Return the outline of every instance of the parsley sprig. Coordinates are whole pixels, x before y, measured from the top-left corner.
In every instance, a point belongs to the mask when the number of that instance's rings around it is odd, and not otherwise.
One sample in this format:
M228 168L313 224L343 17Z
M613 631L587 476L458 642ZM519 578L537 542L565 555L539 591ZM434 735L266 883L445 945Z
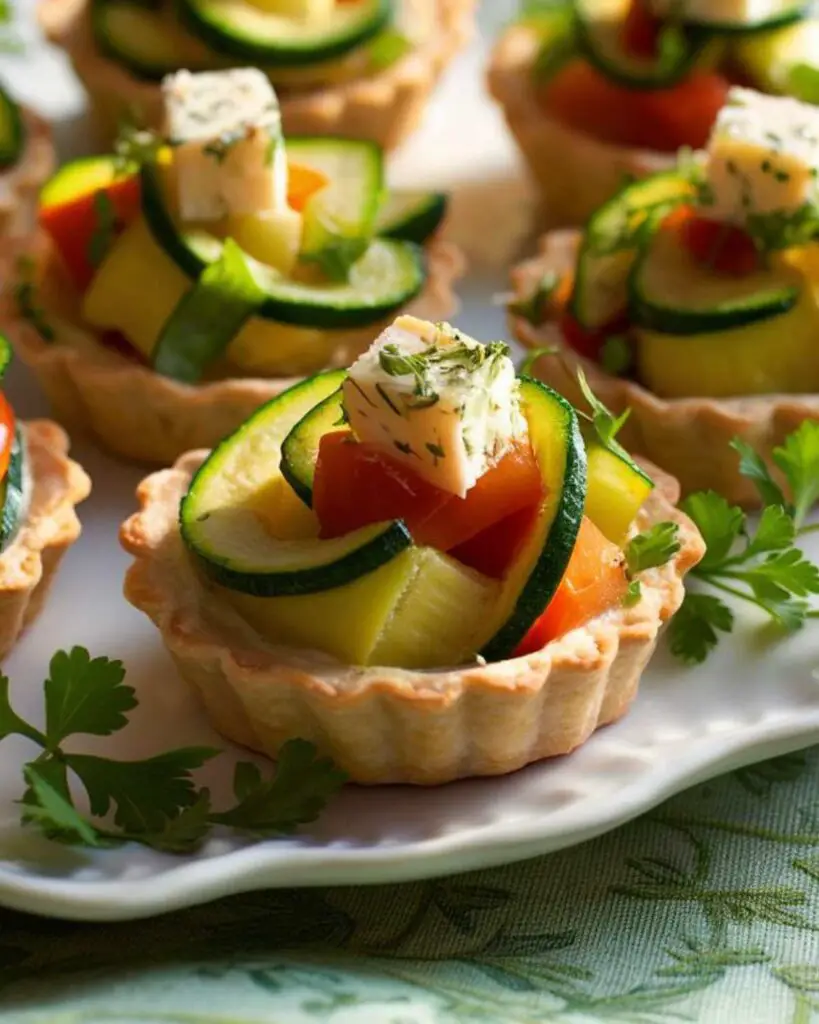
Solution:
M626 563L626 572L629 582L625 603L627 607L636 604L642 596L639 575L647 570L665 565L680 551L679 528L675 522L663 521L654 524L647 530L632 537L626 545L624 552Z
M817 527L804 525L807 514L819 498L819 423L806 421L771 454L774 465L781 471L787 485L787 495L759 454L747 443L737 438L732 445L740 456L740 472L754 483L765 508L754 528L743 511L712 491L698 492L685 499L681 506L696 524L706 543L706 554L690 576L718 594L691 589L671 623L669 637L672 653L689 664L701 663L718 643L720 634L732 632L735 614L720 594L754 605L781 628L792 631L800 628L808 618L819 618L819 610L812 609L808 598L819 593L819 568L807 559L797 544L801 536Z
M51 840L100 848L132 841L166 852L187 853L199 848L215 825L260 837L283 835L316 818L346 778L329 760L318 757L312 744L296 738L282 746L274 775L264 779L255 763L238 762L233 779L235 805L223 811L213 810L209 789L197 786L192 773L220 753L209 747L180 748L142 760L124 761L66 750L65 743L77 735L110 736L127 726L129 713L138 705L134 689L126 684L123 663L103 657L92 658L83 647L54 654L44 686L45 724L41 730L19 717L9 703L9 679L0 673L0 740L12 735L23 736L42 748L40 754L22 769L27 787L21 799L23 822L37 828ZM90 815L83 813L75 804L70 785L72 778L78 780L87 795Z

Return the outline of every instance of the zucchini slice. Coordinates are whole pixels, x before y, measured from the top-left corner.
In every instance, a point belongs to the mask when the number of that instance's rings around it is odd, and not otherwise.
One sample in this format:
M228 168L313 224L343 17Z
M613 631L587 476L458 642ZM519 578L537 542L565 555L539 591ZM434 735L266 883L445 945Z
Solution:
M680 242L676 232L656 230L646 241L634 265L630 281L630 319L637 325L671 335L692 335L736 328L788 312L798 301L802 279L798 271L782 264L741 277L720 275L696 262Z
M597 210L586 225L577 259L575 280L571 303L573 316L585 328L592 330L602 327L623 311L628 302L628 279L640 242L642 232L648 220L669 211L694 196L694 186L690 180L678 172L663 172L640 180L628 186Z
M374 38L387 26L392 14L393 0L359 0L355 3L337 4L328 20L320 24L268 12L245 0L179 0L180 15L187 28L218 53L271 65L297 66L328 60L342 55Z
M300 258L324 265L338 263L342 276L353 262L363 254L375 230L376 218L384 191L383 152L377 145L368 141L337 138L300 137L287 139L286 145L287 159L294 164L307 167L324 175L329 184L311 197L304 210L303 230Z
M281 472L295 493L307 507L312 507L313 484L321 439L326 434L336 429L343 420L343 394L340 388L331 394L309 411L292 429L282 444Z
M609 540L621 546L625 541L629 527L654 487L654 482L623 449L606 447L594 438L586 438L588 482L584 512Z
M400 521L375 524L334 540L279 540L265 529L259 512L280 478L281 445L294 425L319 402L339 388L345 371L331 371L303 381L261 407L245 424L220 444L200 467L180 507L180 529L184 541L211 580L229 589L261 597L305 594L334 589L368 574L394 559L412 544L410 533Z
M376 218L375 231L379 235L423 244L439 227L446 216L449 198L446 192L397 191L389 193Z
M536 524L503 582L496 604L487 618L480 654L489 661L498 661L509 657L551 600L564 574L575 545L583 515L587 481L586 453L575 410L568 401L544 384L529 378L521 378L522 407L529 426L529 434L545 487L545 492Z
M40 193L40 206L45 207L55 207L68 204L74 200L106 188L119 178L126 178L137 173L139 168L136 164L123 164L113 155L96 155L77 159L64 165L46 182Z
M0 167L7 167L16 163L22 152L25 141L25 130L19 106L15 103L4 89L0 88Z
M274 270L248 258L256 276L266 293L266 299L256 314L261 317L289 325L329 329L365 326L384 319L413 299L423 288L426 277L424 251L412 243L389 239L373 239L364 254L351 268L347 280L343 282L308 283L282 276ZM157 244L189 278L196 280L207 266L221 257L223 242L208 232L189 230L176 223L168 209L156 165L145 165L142 170L142 208L151 233Z
M674 29L679 35L679 45L669 48L669 55L656 58L639 58L625 52L621 42L623 25L628 11L630 0L578 0L575 13L575 36L578 47L592 65L609 79L632 89L657 89L671 86L682 80L702 56L709 39L709 33L694 27L681 26Z
M790 96L801 101L814 104L819 103L819 19L813 16L777 30L740 38L732 46L731 56L734 63L747 74L755 87L765 92Z
M21 427L17 424L7 472L0 485L0 553L14 541L27 512L28 494L26 456L26 449Z
M138 78L148 81L159 81L166 75L183 67L193 71L203 71L219 65L219 58L209 52L202 42L188 33L169 12L160 10L137 0L93 0L91 7L91 25L96 45L102 53L126 68Z
M679 18L692 25L696 25L707 31L718 34L755 35L774 30L801 20L808 14L811 4L806 0L778 0L777 10L765 17L750 21L705 18L686 15L684 5Z

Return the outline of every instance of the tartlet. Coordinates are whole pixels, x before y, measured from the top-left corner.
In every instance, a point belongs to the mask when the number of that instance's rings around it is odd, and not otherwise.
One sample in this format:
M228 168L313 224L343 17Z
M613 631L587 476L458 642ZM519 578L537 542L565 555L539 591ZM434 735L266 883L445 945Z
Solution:
M281 95L285 131L290 134L322 134L369 139L390 150L415 129L442 72L470 37L473 25L475 0L407 0L407 20L428 18L427 3L433 3L436 18L426 37L409 52L383 70L322 87L286 89L275 82ZM88 93L103 135L110 142L124 116L136 116L140 123L153 128L160 122L162 102L158 83L141 78L100 50L93 37L89 0L44 0L39 9L40 24L49 40L64 49ZM214 60L213 67L225 66L223 61Z
M67 457L68 438L56 424L43 420L35 420L21 425L29 466L29 488L28 509L13 541L0 554L0 659L5 658L18 638L39 613L46 599L64 554L79 536L81 528L74 507L89 495L90 481L79 465Z
M747 84L773 95L792 95L810 102L814 94L800 86L799 68L815 74L819 25L806 4L781 5L776 3L758 4L749 23L728 4L703 4L686 0L674 7L663 0L582 0L577 5L559 4L525 16L505 29L493 49L488 69L488 89L502 108L510 130L545 201L551 227L579 224L630 179L672 168L678 147L702 147L714 115L732 82ZM586 116L578 99L569 104L543 98L556 82L562 90L587 89L589 106L598 112ZM662 35L666 28L675 35L675 45L663 56ZM636 104L629 118L619 113L629 101ZM656 107L647 106L644 97L658 96ZM665 90L668 98L662 111L659 105ZM687 39L690 53L679 47ZM664 72L662 61L673 60Z
M190 534L180 531L180 501L191 502L208 452L185 454L172 468L150 475L137 490L140 508L121 528L121 542L134 559L125 581L125 597L152 619L184 679L195 689L215 727L229 739L275 758L284 741L297 735L312 741L356 782L432 785L470 776L506 774L537 760L568 753L585 742L597 728L617 720L628 710L662 627L684 600L683 576L703 557L703 540L689 519L673 505L679 493L675 481L647 466L634 472L652 471L656 486L630 526L630 536L661 522L676 526L679 549L666 564L642 573L638 599L616 605L574 629L515 656L467 659L456 667L417 669L377 665L359 668L319 650L273 643L250 625L247 599L237 603L190 552ZM232 446L251 436L248 425L220 447L228 464L235 464ZM532 381L525 385L564 412L569 408ZM417 323L403 317L388 338L418 329ZM582 516L582 504L559 514ZM426 339L446 328L424 327ZM449 334L447 344L458 344L464 336ZM315 379L323 394L333 385ZM425 471L434 475L442 465L437 462ZM539 607L550 603L545 590Z
M551 231L541 238L537 255L512 270L513 299L509 307L512 332L527 348L547 350L534 361L533 372L583 405L577 370L583 371L595 393L616 413L629 412L620 436L629 450L651 459L678 478L683 494L712 489L745 508L759 507L760 495L749 476L740 474L740 457L731 442L746 441L773 466L772 454L805 420L819 420L819 372L814 341L819 316L815 307L816 244L811 237L779 236L782 227L812 213L812 185L788 207L789 197L764 193L767 176L785 190L797 181L797 172L779 170L779 162L812 160L784 138L791 114L819 128L819 110L737 88L717 123L709 148L684 172L658 175L628 187L595 212L584 232L571 229ZM620 231L628 223L619 216L626 208L633 219L631 243L606 256L605 223ZM742 213L728 214L726 180L746 182ZM618 373L605 369L605 346L610 339L632 364ZM755 117L764 139L768 119L783 133L775 152L757 144ZM640 194L662 196L657 215L640 212ZM540 294L544 281L554 287L554 301ZM768 167L759 179L754 179L749 168ZM719 176L724 165L736 168L727 179ZM771 282L782 284L779 294L766 292ZM624 260L611 277L611 260ZM814 177L805 163L806 181ZM589 320L577 319L584 308Z
M92 432L105 447L129 458L166 464L188 449L212 445L249 416L253 409L298 379L324 367L345 365L367 346L398 307L441 320L457 308L452 286L464 271L461 253L439 235L447 200L445 194L385 193L381 151L371 143L344 139L283 139L273 92L259 71L237 70L217 74L179 75L166 82L166 99L183 129L189 106L221 94L229 125L190 120L206 137L149 155L142 164L120 164L115 156L86 158L64 167L42 192L39 231L7 253L0 316L20 356L38 377L60 419L73 428ZM247 111L231 104L245 89L270 123L245 123ZM235 213L220 189L236 204L255 202L259 208ZM175 339L160 363L157 353L170 330ZM197 345L197 367L178 368ZM345 168L337 181L327 176L336 165ZM203 241L217 249L215 259L202 250ZM209 268L219 268L224 280L208 278ZM192 203L188 221L176 207ZM215 219L205 217L215 202ZM235 319L235 302L245 311Z

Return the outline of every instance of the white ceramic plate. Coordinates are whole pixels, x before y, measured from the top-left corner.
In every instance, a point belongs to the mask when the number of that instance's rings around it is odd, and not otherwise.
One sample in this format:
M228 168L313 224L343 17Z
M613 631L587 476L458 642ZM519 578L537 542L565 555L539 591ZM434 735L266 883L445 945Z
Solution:
M575 844L623 823L680 789L718 773L819 740L819 630L816 626L781 644L765 643L752 619L741 619L735 636L702 670L682 670L661 654L652 665L633 710L621 723L599 733L577 754L500 779L465 782L433 790L350 788L334 801L317 826L288 841L246 844L222 838L211 841L196 857L176 858L133 847L93 854L52 845L20 830L15 802L22 789L21 766L32 748L15 737L0 743L0 902L15 908L71 918L122 919L146 916L241 890L275 886L388 882L456 872L524 858ZM120 597L126 559L115 540L119 523L134 508L133 491L142 473L78 444L74 451L95 479L94 497L83 507L84 536L68 557L45 613L4 667L13 680L12 697L21 715L39 720L42 680L52 651L77 644L123 660L142 703L115 756L141 756L190 742L220 745L177 676L151 625ZM473 273L464 291L463 329L485 339L504 335L503 319L490 297L501 288L518 236L530 218L521 184L510 174L515 159L498 115L481 95L479 73L485 46L480 40L449 79L424 128L395 166L396 178L411 182L457 182L454 229L473 257ZM30 98L40 98L52 114L77 112L77 95L59 62L35 51L25 69L11 67L8 77ZM34 384L16 367L8 385L18 410L27 417L47 411ZM203 777L219 796L228 784L237 750L230 750ZM491 0L492 21L503 20L512 3ZM461 137L453 143L453 125L460 126ZM819 559L819 536L810 554Z

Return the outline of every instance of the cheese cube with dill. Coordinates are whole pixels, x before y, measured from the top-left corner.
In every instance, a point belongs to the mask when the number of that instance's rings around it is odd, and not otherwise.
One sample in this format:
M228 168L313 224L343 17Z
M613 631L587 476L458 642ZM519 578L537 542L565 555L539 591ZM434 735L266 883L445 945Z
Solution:
M726 105L720 112L711 135L706 160L706 181L702 191L703 212L710 218L746 227L756 234L768 223L784 227L786 217L792 224L799 218L819 220L819 192L816 185L819 172L819 108L788 98L766 96L745 88L732 88ZM782 238L780 247L790 243L786 233Z
M483 345L445 324L435 325L407 316L399 317L352 366L343 387L344 405L351 428L360 441L379 446L440 489L464 498L480 477L501 458L516 439L526 435L527 425L520 409L519 384L506 345L499 342Z
M247 68L215 72L193 73L186 71L167 76L162 85L166 118L166 134L173 149L181 217L190 221L213 221L230 214L249 214L261 211L283 209L287 204L287 162L278 100L268 78L256 69Z

